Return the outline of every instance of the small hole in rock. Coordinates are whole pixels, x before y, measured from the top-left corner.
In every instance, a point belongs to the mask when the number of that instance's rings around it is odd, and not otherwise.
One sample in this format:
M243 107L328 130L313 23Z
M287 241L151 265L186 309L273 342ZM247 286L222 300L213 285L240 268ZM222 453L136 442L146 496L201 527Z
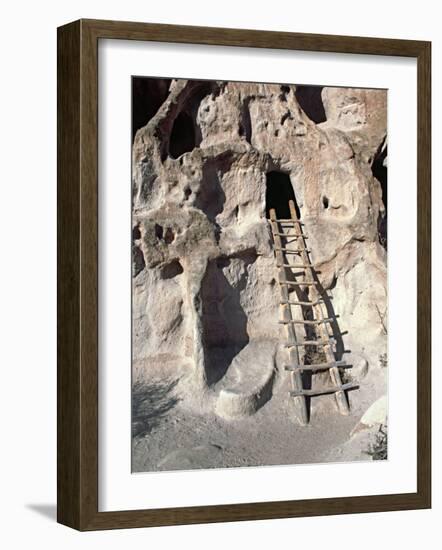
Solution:
M174 260L168 264L163 267L161 271L161 278L164 279L170 279L183 273L183 268L181 264L178 260Z
M329 199L325 196L323 196L322 201L324 209L328 209L329 205Z
M155 235L158 239L162 239L163 237L163 228L161 225L157 224L156 223L154 229L155 231Z
M138 240L141 238L141 234L140 230L139 225L137 225L133 228L132 233L133 240Z
M288 111L282 116L280 121L281 125L284 125L285 121L288 120L293 120L293 118L290 112L291 111Z
M252 130L252 126L250 113L249 106L249 99L242 104L241 110L241 116L239 128L239 133L240 137L244 137L248 143L251 143Z
M188 187L187 186L184 190L184 195L186 201L190 196L192 194L192 190Z
M145 262L143 253L141 249L137 246L133 245L132 248L132 268L133 276L135 277L143 270L145 266Z
M282 85L280 88L281 90L279 97L280 100L286 102L287 100L287 99L286 95L289 94L290 90L289 86Z
M166 244L169 244L173 242L175 238L175 234L172 228L168 227L166 230L164 237Z

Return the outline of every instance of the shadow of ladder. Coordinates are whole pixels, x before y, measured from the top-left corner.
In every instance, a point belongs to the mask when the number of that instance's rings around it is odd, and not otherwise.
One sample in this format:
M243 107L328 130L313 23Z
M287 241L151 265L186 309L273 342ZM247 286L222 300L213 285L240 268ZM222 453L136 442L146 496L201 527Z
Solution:
M351 383L343 384L341 378L339 367L347 366L345 362L336 360L334 350L335 340L328 334L327 325L333 321L325 317L322 306L324 302L318 288L319 283L315 269L309 258L310 251L305 246L306 237L302 230L303 223L298 220L294 203L291 199L289 205L291 219L277 219L275 209L270 209L270 220L274 244L274 248L278 271L278 278L281 300L280 305L282 318L279 322L284 325L286 332L288 360L285 370L289 372L291 384L290 396L294 399L296 414L301 425L307 425L309 421L309 412L306 398L321 395L333 393L340 413L344 415L349 415L349 404L346 391L358 386ZM327 387L318 389L307 389L303 387L303 380L302 373L307 371L312 374L322 371L329 371L331 385ZM305 353L301 354L299 350L307 346L322 347L326 361L320 363L304 365ZM310 325L315 327L315 339L298 341L295 327L298 323L305 326ZM301 308L310 307L313 313L313 320L294 319L292 307L297 305ZM290 298L290 286L298 290L309 287L308 298L294 300ZM288 259L288 255L293 255L300 259L300 263L291 263ZM303 273L303 280L295 280L299 273ZM296 242L296 248L290 248L288 244ZM283 232L287 227L292 229L292 233ZM291 241L283 246L282 240ZM292 275L292 281L287 278L288 274Z

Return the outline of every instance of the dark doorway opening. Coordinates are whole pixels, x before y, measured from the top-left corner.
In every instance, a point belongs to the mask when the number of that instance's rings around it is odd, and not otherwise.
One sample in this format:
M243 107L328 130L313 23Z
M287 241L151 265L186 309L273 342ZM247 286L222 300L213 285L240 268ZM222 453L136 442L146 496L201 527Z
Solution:
M384 207L384 212L381 213L378 220L378 228L379 240L382 246L387 250L387 208L388 202L387 169L386 161L387 155L387 145L383 142L380 146L374 158L372 165L372 170L373 176L377 179L380 184L382 193L382 200Z
M321 94L323 87L319 86L296 86L295 96L300 106L306 115L314 122L318 124L326 121L326 115Z
M289 201L291 200L295 203L295 208L298 219L300 218L300 211L298 206L290 179L288 174L276 171L273 171L266 174L266 217L270 219L270 209L274 208L276 211L276 215L277 219L287 219L291 218L289 206Z
M170 156L175 159L185 153L193 150L195 146L195 131L192 117L187 112L183 111L175 118L170 138L169 147Z
M382 194L382 199L384 206L386 212L387 210L387 202L388 204L387 195L387 169L385 160L387 156L387 146L382 150L381 150L376 154L372 164L372 172L374 176L379 182L381 186Z
M215 94L218 88L218 83L207 81L191 81L192 87L189 95L182 106L173 123L169 141L168 153L175 160L185 153L191 152L195 147L199 147L202 140L201 130L197 122L197 116L202 100L210 94Z
M132 82L132 138L134 138L137 130L146 125L149 121L157 112L160 107L166 99L169 93L169 89L171 81L170 79L139 77L133 77Z

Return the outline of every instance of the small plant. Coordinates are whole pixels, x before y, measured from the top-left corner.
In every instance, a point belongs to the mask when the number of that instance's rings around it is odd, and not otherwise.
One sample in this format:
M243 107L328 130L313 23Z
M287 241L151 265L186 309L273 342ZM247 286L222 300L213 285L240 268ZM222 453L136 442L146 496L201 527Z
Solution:
M388 430L387 425L382 424L379 428L378 434L376 434L374 443L370 445L366 453L372 457L372 460L386 460L388 457Z
M306 346L306 350L304 356L304 364L308 365L313 364L323 363L327 362L326 356L324 351L318 349L314 346Z
M379 362L381 367L384 368L388 367L388 360L387 355L388 354L384 353L379 356Z

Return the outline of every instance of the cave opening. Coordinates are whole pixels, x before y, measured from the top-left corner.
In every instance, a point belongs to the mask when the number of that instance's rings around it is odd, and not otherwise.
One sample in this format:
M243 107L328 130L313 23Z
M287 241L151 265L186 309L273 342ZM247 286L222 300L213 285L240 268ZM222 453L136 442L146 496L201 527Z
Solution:
M132 139L134 139L137 130L145 126L156 113L168 96L171 79L144 77L132 77Z
M137 240L141 239L141 235L140 226L139 224L137 225L135 225L132 230L132 237L134 241Z
M219 86L216 82L204 81L194 81L195 86L174 120L169 140L168 151L171 158L176 159L185 153L191 152L196 147L200 146L202 139L201 130L197 122L198 110L204 98L210 94L215 93Z
M192 116L185 111L181 111L174 121L169 143L169 153L172 158L176 159L185 153L193 150L196 144L195 139L195 130Z
M173 260L173 261L165 265L160 272L160 275L161 279L171 279L183 273L183 268L181 264L178 260Z
M321 94L323 87L321 86L296 86L295 96L301 108L311 121L318 124L326 121L326 115Z
M300 219L300 210L296 200L292 184L289 175L283 172L271 171L266 174L266 217L270 219L270 209L275 208L277 219L287 219L291 218L289 206L289 201L293 200L298 219Z
M250 100L248 100L243 103L241 110L241 116L239 128L239 135L244 138L251 145L252 127L251 118L250 114L249 105Z
M381 186L382 197L382 201L384 206L385 212L387 212L387 169L386 165L387 151L387 147L386 147L380 151L376 154L371 167L373 176L378 180Z
M384 212L380 214L378 221L378 229L379 241L384 248L387 249L387 214L388 198L387 175L387 147L384 140L381 144L374 158L371 168L373 176L375 177L380 184L381 188L381 196L384 208Z

